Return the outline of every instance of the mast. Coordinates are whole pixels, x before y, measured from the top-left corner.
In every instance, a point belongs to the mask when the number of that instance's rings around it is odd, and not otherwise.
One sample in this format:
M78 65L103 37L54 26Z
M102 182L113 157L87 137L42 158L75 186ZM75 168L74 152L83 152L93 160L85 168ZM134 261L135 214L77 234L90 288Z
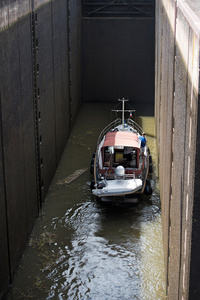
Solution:
M126 99L122 98L123 99L119 99L117 100L122 102L122 130L124 130L124 110L125 102L130 100Z
M122 112L122 130L124 130L124 114L125 112L129 112L131 113L136 111L132 109L130 110L125 110L125 102L130 100L128 99L121 98L123 99L118 99L118 101L122 102L122 110L117 109L113 109L110 111L117 112Z

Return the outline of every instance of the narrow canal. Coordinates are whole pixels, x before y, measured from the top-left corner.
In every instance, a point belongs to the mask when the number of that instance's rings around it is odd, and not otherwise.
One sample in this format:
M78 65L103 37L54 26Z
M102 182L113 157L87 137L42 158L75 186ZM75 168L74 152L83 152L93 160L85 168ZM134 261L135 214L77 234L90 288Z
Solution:
M138 204L133 206L101 206L91 194L90 185L91 176L89 171L90 161L95 148L98 135L103 128L111 121L111 109L114 105L106 104L83 104L59 165L45 201L42 212L36 223L18 270L9 299L13 300L20 299L88 299L96 300L115 299L142 299L146 300L165 299L164 269L161 222L161 209L158 185L156 159L156 142L154 136L154 118L139 116L138 120L146 132L149 146L153 160L153 173L151 177L153 192L152 196L143 196ZM80 176L71 181L73 173ZM78 170L86 170L81 175Z

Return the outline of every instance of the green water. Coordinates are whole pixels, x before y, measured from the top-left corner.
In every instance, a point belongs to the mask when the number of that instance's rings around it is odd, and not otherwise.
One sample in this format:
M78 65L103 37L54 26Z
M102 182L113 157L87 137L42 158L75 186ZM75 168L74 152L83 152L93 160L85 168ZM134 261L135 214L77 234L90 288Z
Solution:
M91 194L90 185L91 176L89 170L91 157L95 149L98 134L111 120L110 110L113 106L102 104L84 104L79 113L68 143L65 149L43 207L42 215L38 218L18 270L9 299L90 299L94 300L117 299L137 299L152 300L165 299L164 269L161 222L161 214L156 161L156 142L154 136L154 118L141 116L137 118L147 135L148 143L153 160L153 173L150 178L154 194L150 196L143 196L138 204L133 206L101 206ZM88 168L89 169L68 184L69 176L78 170Z

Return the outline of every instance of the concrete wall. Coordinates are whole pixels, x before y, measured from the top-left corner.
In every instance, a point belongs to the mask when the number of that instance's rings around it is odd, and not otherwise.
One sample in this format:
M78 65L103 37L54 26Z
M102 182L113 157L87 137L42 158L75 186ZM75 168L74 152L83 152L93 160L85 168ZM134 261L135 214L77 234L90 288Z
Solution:
M66 41L67 39L67 9L65 1L49 1L44 5L40 6L35 12L37 15L37 21L35 27L35 39L37 40L36 59L36 73L35 75L37 93L38 127L38 133L41 142L39 147L40 161L40 168L42 192L43 193L42 198L44 198L53 176L61 153L66 141L66 138L69 133L70 127L70 123L69 112L70 114L68 91L68 60L67 53L68 45ZM61 46L65 39L65 48Z
M0 300L2 296L3 297L5 291L8 289L10 281L10 270L9 259L8 246L7 217L6 206L5 189L4 168L3 158L2 145L2 132L0 132L0 145L1 147L0 154L0 204L1 209L0 210L0 217L1 221L0 230L0 250L1 248L0 255L1 266L0 279ZM1 123L2 121L2 115L1 117Z
M80 51L76 49L80 41L79 34L80 27L78 6L80 10L80 1L50 0L38 0L26 1L8 0L0 2L0 108L0 191L1 195L0 200L1 207L0 240L1 249L0 254L0 299L4 297L13 278L33 225L48 189L70 132L71 126L75 119L80 103Z
M3 170L1 185L1 201L5 202L1 209L1 213L5 222L0 222L0 231L4 238L1 243L1 248L5 251L0 251L1 271L0 289L2 293L6 289L13 278L23 249L25 248L26 242L38 212L38 204L36 174L36 159L35 142L33 90L31 39L30 14L19 20L19 22L13 23L10 20L14 19L13 10L14 2L9 2L11 12L8 17L10 24L5 23L5 30L1 26L0 41L1 45L0 50L0 63L1 67L0 72L1 128L1 163ZM9 270L9 274L3 273L3 269Z
M164 238L166 281L168 299L200 299L199 272L199 258L197 254L199 243L198 232L199 228L200 216L197 212L199 208L199 193L200 189L199 182L199 166L194 163L199 163L197 154L199 150L197 124L199 124L200 117L198 109L199 93L199 31L194 21L196 16L189 6L184 1L178 1L178 4L171 0L165 0L156 2L156 74L155 78L156 98L155 106L157 139L159 154L159 166L160 188L162 207L163 233Z
M154 55L155 49L154 22L154 18L82 18L82 97L83 101L115 101L119 98L126 97L133 101L143 103L141 104L151 103L152 109L154 106Z
M82 9L80 0L71 0L69 3L69 10L70 14L69 19L69 26L70 30L69 41L70 48L69 55L70 65L69 69L70 73L70 93L71 111L72 125L74 121L77 111L77 107L79 107L82 101L81 96L81 60L81 19Z

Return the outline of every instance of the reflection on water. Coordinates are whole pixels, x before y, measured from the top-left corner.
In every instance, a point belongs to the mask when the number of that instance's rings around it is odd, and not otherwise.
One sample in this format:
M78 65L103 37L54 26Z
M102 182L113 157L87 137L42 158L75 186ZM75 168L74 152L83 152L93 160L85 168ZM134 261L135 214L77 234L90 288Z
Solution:
M90 164L91 157L96 145L97 137L102 128L110 121L109 117L110 107L101 104L84 104L80 112L77 121L65 150L46 199L43 210L43 216L38 219L35 226L15 280L12 293L9 299L142 299L165 299L164 271L161 224L159 191L157 185L156 165L154 162L154 172L151 177L153 192L151 197L143 196L139 204L134 206L101 206L91 194L90 185L90 174L88 170L69 183L67 179L78 170L88 168ZM154 118L139 118L146 133L153 160L156 161L155 142L153 129Z

